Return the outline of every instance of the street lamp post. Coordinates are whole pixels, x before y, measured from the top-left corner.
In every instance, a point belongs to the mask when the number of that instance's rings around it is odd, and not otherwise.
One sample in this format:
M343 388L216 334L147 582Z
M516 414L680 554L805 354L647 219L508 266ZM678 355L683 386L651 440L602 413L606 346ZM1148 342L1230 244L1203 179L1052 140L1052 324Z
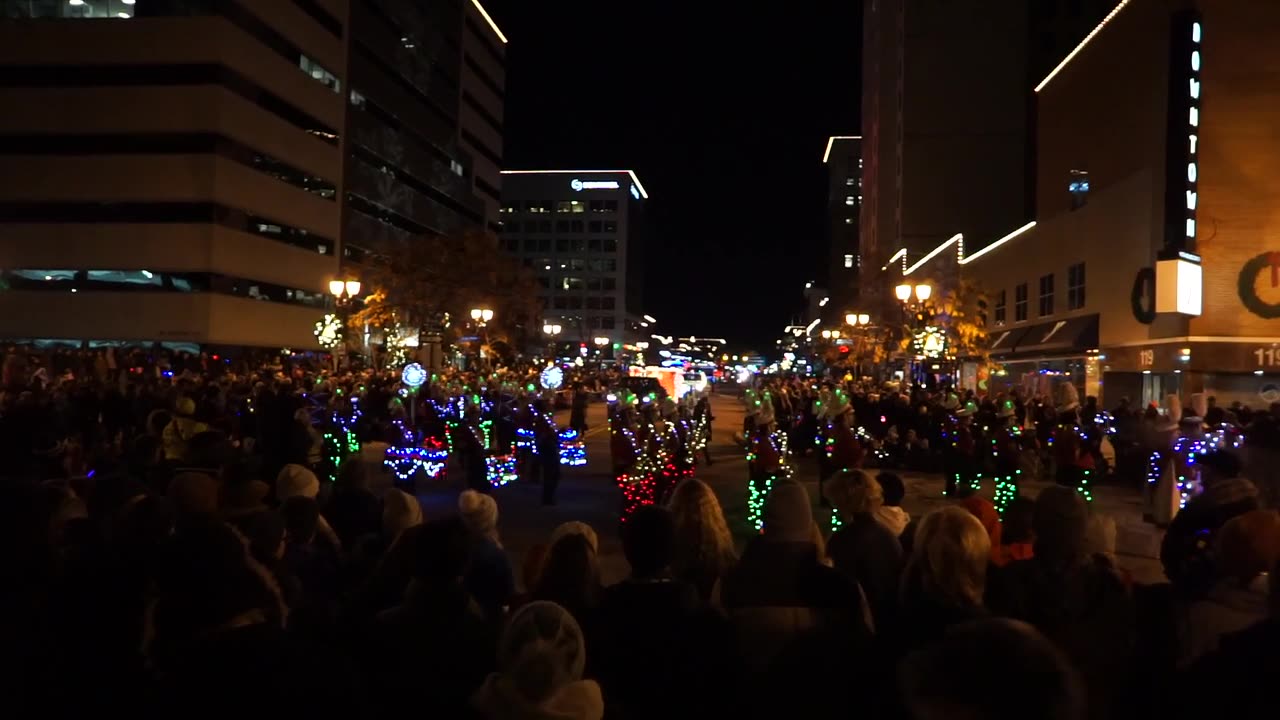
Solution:
M487 342L487 336L485 329L494 316L494 310L487 308L472 308L469 313L473 322L477 327L478 359L485 360L485 356L484 347Z
M360 293L362 286L360 280L348 279L334 279L329 282L328 287L331 294L335 299L335 304L343 332L343 339L339 346L343 356L347 355L347 338L351 303ZM339 357L334 357L334 369L337 370L339 366Z
M554 363L556 354L555 350L558 336L561 334L563 327L558 324L546 323L543 327L543 333L548 336L551 359Z
M916 311L923 310L925 304L932 295L932 287L926 283L914 284L904 283L896 286L895 293L900 303L904 321L904 327L909 327L912 332L917 330L918 321L923 317ZM915 377L913 358L908 358L908 367L911 377Z

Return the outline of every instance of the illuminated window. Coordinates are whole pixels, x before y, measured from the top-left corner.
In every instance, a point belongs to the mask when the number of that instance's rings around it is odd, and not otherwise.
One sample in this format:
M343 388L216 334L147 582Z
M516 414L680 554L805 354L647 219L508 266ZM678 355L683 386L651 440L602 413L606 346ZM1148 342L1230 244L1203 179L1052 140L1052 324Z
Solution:
M1082 262L1070 266L1068 269L1068 310L1074 310L1083 308L1085 304L1085 264Z
M855 177L846 177L846 186L854 186L857 181Z
M1039 281L1039 317L1045 317L1054 314L1054 274L1048 274L1041 277Z
M1015 291L1015 322L1022 322L1027 320L1028 314L1028 283L1023 283L1016 286Z
M843 257L843 264L845 268L852 268L854 265L854 256L851 254L845 254Z
M845 224L853 224L855 221L855 219L851 217L847 217L846 219L845 217Z
M556 203L556 213L567 213L571 212L571 201L560 201Z
M569 202L570 208L570 212L575 213L586 213L586 205L580 201L574 200Z
M1000 290L996 296L994 308L994 324L997 326L1002 326L1006 324L1007 294L1007 290Z
M854 196L845 196L845 205L851 206L856 204L857 200Z
M1071 197L1071 209L1074 210L1081 208L1087 203L1088 195L1090 191L1090 181L1088 172L1080 170L1071 170L1070 173L1068 189Z

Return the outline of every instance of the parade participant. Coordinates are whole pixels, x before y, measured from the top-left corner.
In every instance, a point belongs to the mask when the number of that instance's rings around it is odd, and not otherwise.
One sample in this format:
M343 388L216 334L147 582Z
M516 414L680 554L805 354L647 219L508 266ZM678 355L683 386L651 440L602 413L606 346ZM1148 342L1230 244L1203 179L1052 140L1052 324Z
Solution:
M790 470L787 460L786 434L776 431L773 406L766 393L759 401L753 417L753 430L749 439L748 462L748 520L754 530L759 531L762 526L762 514L765 502L773 484L780 479L790 477Z
M865 450L853 427L854 419L853 409L846 394L837 388L832 394L827 407L828 426L824 444L824 450L827 460L828 476L819 478L819 503L825 507L830 507L830 502L823 492L823 483L837 473L861 468L865 457Z
M1078 393L1074 385L1069 382L1063 382L1057 386L1057 416L1052 438L1052 451L1055 467L1055 481L1060 485L1077 489L1087 502L1093 501L1090 489L1091 477L1095 467L1094 457L1089 451L1080 427Z
M709 396L705 395L698 398L693 413L695 458L697 451L702 451L705 462L708 467L713 464L709 449L714 418L711 411Z
M536 461L540 469L542 488L542 505L553 507L556 503L556 495L561 475L559 431L551 413L536 412L533 430L537 456Z
M943 431L944 444L942 448L945 478L944 494L948 497L955 496L962 485L967 486L969 491L975 492L980 489L980 475L976 459L976 442L972 426L972 420L977 410L976 405L971 402L955 410L950 416Z
M995 492L993 504L1002 517L1008 507L1018 496L1019 489L1021 448L1021 433L1016 421L1016 412L1012 400L1005 400L996 414L998 424L991 436L991 443Z

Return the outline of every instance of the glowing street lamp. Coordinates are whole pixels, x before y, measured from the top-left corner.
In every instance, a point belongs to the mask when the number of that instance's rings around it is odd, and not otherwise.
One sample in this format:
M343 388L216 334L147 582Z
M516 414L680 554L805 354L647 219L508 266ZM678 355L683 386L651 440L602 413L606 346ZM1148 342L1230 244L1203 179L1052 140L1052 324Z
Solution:
M845 323L852 326L864 326L870 324L870 318L869 314L849 313L845 315Z
M594 337L594 344L601 347L608 345L610 343L610 339L607 337Z
M558 324L544 324L543 329L544 334L554 336L559 335L562 331L562 326Z
M932 291L932 287L925 283L914 285L907 283L896 286L895 293L897 297L901 302L905 303L910 301L913 294L918 302L925 302L931 297Z
M481 323L482 325L487 323L492 320L494 313L491 309L485 308L474 308L470 310L470 316L472 320Z
M360 281L356 280L344 280L336 279L329 282L329 291L337 300L341 304L349 301L359 295L362 286Z

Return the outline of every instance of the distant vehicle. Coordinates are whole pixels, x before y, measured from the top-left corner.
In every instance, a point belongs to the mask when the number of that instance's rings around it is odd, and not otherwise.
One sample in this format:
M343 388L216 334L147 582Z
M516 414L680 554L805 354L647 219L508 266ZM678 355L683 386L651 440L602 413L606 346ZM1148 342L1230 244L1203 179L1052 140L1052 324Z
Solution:
M684 373L683 378L686 391L691 391L697 393L702 393L707 391L709 385L709 381L707 375L701 371L694 370Z
M658 378L643 376L628 376L621 378L617 386L609 393L607 398L610 403L616 403L622 390L628 390L641 399L651 394L656 398L664 393L661 383Z

